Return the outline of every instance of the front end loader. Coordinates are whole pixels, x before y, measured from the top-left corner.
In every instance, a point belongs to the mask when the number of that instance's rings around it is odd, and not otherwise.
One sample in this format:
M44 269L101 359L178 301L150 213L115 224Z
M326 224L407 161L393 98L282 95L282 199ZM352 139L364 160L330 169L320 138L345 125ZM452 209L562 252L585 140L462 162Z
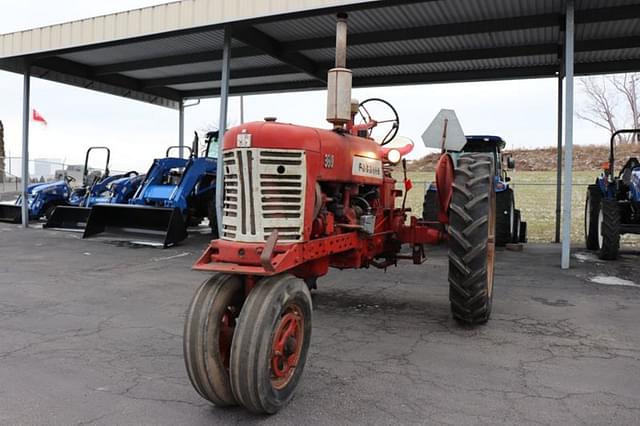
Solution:
M215 181L217 162L215 158L198 156L198 138L196 134L189 159L169 157L170 150L177 147L169 147L165 158L156 159L133 197L129 200L127 205L107 204L96 204L91 209L84 232L83 237L88 238L100 234L116 238L168 247L177 244L188 237L187 226L197 226L204 218L209 217L213 233L217 230L214 213ZM217 132L210 132L206 137L207 153L211 144L217 143Z

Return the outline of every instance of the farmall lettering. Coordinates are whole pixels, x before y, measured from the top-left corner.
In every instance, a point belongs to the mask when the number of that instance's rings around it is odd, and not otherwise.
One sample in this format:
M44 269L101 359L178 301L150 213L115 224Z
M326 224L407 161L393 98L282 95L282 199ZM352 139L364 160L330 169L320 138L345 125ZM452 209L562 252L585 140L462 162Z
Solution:
M355 156L353 159L353 164L352 173L357 176L374 177L382 179L383 178L382 163L381 161L376 159L372 159L365 157Z

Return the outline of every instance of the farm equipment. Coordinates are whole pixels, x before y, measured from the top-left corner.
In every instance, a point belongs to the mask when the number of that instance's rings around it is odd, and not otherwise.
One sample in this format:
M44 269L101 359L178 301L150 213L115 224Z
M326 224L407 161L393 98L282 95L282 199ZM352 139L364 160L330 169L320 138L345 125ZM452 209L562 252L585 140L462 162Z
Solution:
M599 258L605 260L615 260L618 256L620 244L620 235L625 234L640 234L640 162L637 157L632 157L627 160L617 176L615 174L615 141L618 136L624 134L640 134L640 129L627 129L617 131L611 136L609 161L603 164L603 171L594 184L588 186L585 207L585 236L587 248L598 252Z
M69 205L59 205L54 209L52 214L48 216L47 221L43 226L43 228L66 230L84 230L90 213L93 206L97 204L120 204L127 203L129 199L133 196L145 177L144 175L139 175L135 170L127 173L113 176L103 179L88 191L75 193L69 201Z
M95 195L101 193L115 177L109 176L109 168L110 150L105 147L90 147L86 152L81 186L74 189L69 185L77 180L72 174L64 175L63 179L54 182L33 184L27 188L28 200L29 220L37 220L43 217L50 218L58 206L71 205L79 205L88 194ZM22 217L21 207L22 203L22 195L12 204L0 204L0 221L19 223ZM89 170L88 163L91 153L97 150L106 150L106 164L103 172L95 170Z
M128 201L128 205L104 204L96 204L91 209L83 237L86 238L106 232L120 236L134 237L137 241L159 243L165 248L178 243L187 237L187 226L197 226L203 219L208 217L214 236L217 230L215 215L215 182L217 162L215 158L198 156L198 136L196 135L189 159L169 157L170 150L179 147L168 147L165 158L155 159L144 180L133 197ZM217 132L209 132L206 138L206 152L208 153L211 145L217 143Z
M515 168L515 163L512 157L503 155L502 151L507 143L499 136L466 136L466 143L460 152L448 151L455 162L461 153L478 152L491 153L494 157L496 166L495 171L496 209L496 245L501 246L510 243L526 242L527 223L521 220L521 211L515 208L515 201L514 192L509 183L511 179L506 171ZM436 221L439 209L439 202L436 183L432 182L427 186L423 206L423 221Z
M329 70L327 121L333 124L332 131L280 123L271 119L230 128L224 135L221 164L224 169L223 214L219 240L212 240L193 268L215 274L198 289L187 311L183 344L186 368L192 384L202 397L220 406L241 405L255 413L276 413L290 400L303 372L311 335L312 307L310 292L330 267L339 269L375 267L385 269L404 259L420 265L426 259L424 247L447 238L440 227L408 215L408 209L395 205L412 185L405 179L405 191L398 190L391 171L395 165L407 166L398 149L388 147L400 128L396 110L381 100L351 101L351 72L345 68L346 44L346 16L338 16L336 68ZM494 157L486 153L462 153L454 170L451 157L445 153L439 162L439 193L445 200L440 216L449 228L449 259L450 305L454 318L463 324L482 324L489 320L493 292L494 264L495 202ZM390 116L371 115L374 105L387 108ZM445 145L450 142L450 135L439 134ZM403 244L409 244L410 252L400 251Z

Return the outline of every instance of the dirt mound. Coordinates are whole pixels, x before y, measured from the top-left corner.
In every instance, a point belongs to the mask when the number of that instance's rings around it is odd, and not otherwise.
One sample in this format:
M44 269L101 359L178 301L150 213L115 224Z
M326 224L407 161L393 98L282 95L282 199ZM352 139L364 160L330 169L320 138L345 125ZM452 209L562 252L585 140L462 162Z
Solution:
M527 171L545 171L556 170L557 148L538 148L536 149L517 149L504 151L513 156L516 161L516 170ZM608 160L609 148L604 145L574 145L574 170L580 171L584 171L599 169L602 163ZM408 167L410 171L433 171L437 163L440 154L434 153L408 163ZM616 148L616 155L617 163L620 167L626 159L632 156L640 157L640 145L618 145Z

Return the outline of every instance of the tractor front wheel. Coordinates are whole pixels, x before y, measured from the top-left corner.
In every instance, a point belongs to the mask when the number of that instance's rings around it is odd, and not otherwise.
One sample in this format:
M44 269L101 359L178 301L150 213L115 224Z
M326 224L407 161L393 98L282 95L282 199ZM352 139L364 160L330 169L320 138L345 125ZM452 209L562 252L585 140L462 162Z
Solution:
M600 206L599 218L598 222L599 228L598 232L599 238L599 245L600 249L598 255L600 259L607 260L616 260L618 255L620 242L620 212L617 200L612 200L602 199Z
M438 192L427 189L425 193L423 204L423 221L436 222L438 221L439 205Z
M514 238L515 212L515 204L513 190L510 188L496 194L496 246L503 246L508 243L513 242Z
M183 349L186 368L193 387L204 398L219 406L228 406L237 404L231 389L229 374L230 355L233 337L237 319L241 311L245 296L243 283L238 276L218 274L203 283L197 291L187 311L183 337Z
M598 185L588 185L585 207L585 213L584 217L585 223L585 240L587 249L592 250L600 250L599 235L599 231L600 227L599 223L600 211L600 206L602 198L602 194Z
M290 400L303 372L311 334L312 300L307 286L303 281L287 274L267 278L258 282L248 297L239 318L232 345L230 370L232 390L238 403L255 413L276 413Z
M478 153L465 153L460 156L453 186L453 197L450 205L449 226L449 278L450 290L449 295L453 317L460 322L473 325L487 322L490 316L492 305L494 273L496 223L496 195L494 187L494 160L490 154Z

